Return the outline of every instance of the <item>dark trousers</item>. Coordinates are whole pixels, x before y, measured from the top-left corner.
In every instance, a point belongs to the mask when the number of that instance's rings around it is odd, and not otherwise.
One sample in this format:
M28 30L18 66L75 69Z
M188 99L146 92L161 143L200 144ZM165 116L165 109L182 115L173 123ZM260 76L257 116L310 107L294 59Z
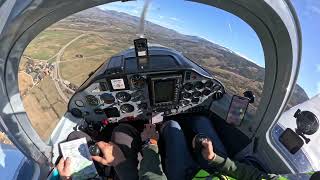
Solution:
M192 139L186 137L179 123L171 120L166 122L162 127L161 136L164 142L166 152L165 163L165 172L169 180L186 179L192 179L193 176L198 170L203 169L210 171L210 167L208 166L207 162L203 161L196 161L192 152L190 146ZM193 116L186 119L182 122L185 129L194 136L195 134L202 133L206 135L210 138L213 143L214 148L217 154L222 156L226 156L226 151L224 146L219 138L210 121L207 117L201 116Z

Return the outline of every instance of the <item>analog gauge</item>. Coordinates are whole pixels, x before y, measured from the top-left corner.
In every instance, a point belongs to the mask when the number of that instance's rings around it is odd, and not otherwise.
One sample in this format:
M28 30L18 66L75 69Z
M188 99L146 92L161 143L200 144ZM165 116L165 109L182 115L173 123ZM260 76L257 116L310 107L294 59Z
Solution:
M120 110L124 113L130 113L134 111L134 106L133 106L129 104L124 104L120 106Z
M194 93L193 91L193 97L197 98L201 96L203 94L199 91L195 91Z
M189 105L190 103L190 101L188 100L182 100L181 103L183 106Z
M196 104L197 103L201 100L198 98L192 98L191 102Z
M138 109L141 110L145 110L149 107L148 106L146 103L142 103L138 105Z
M133 87L140 89L144 87L145 84L145 80L142 76L138 75L133 75L131 78L131 82Z
M75 103L78 107L84 107L84 103L80 100L76 100Z
M132 94L132 101L136 102L139 101L143 101L145 98L144 93L145 95L144 91L140 90L137 91L133 93Z
M100 96L100 97L103 102L107 104L111 104L115 102L115 99L113 95L109 93L105 93Z
M182 95L184 99L190 99L192 95L191 93L185 92L186 93L182 93L184 94Z
M77 118L82 118L83 116L83 114L81 110L77 108L72 108L74 109L70 109L72 110L70 111L73 116Z
M205 84L206 89L207 88L211 88L213 86L213 82L210 80L208 80Z
M184 84L183 88L187 91L189 91L193 89L193 84L191 83L188 83Z
M201 93L205 96L209 96L207 95L211 94L212 91L208 89L206 89Z
M93 95L88 95L84 98L86 98L86 102L90 105L92 106L96 106L99 105L99 99L98 99Z
M204 84L200 81L199 81L195 83L195 88L198 90L200 90L204 88Z
M116 94L116 98L120 101L122 102L126 102L130 101L131 97L131 95L129 93L125 92L119 92Z

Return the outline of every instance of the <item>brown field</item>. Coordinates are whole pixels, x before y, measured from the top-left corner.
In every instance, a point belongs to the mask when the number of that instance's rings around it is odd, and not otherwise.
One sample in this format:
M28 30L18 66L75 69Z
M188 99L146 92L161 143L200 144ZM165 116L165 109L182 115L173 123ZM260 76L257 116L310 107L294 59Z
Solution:
M44 141L47 141L56 125L60 119L66 111L66 105L60 97L56 89L52 80L48 76L37 85L33 87L27 94L27 95L23 97L23 102L25 110L30 120L32 125L37 132Z
M19 72L18 75L19 82L18 86L19 84L19 89L21 96L22 96L26 95L27 91L32 88L33 84L33 81L31 76L23 72Z
M12 144L12 143L8 138L5 133L4 133L0 131L0 143L8 144Z

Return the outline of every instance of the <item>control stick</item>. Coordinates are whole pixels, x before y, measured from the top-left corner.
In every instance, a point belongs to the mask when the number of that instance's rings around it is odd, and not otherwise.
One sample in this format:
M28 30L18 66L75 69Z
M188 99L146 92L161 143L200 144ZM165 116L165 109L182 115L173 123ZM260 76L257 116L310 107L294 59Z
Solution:
M89 151L92 156L101 156L102 154L100 149L97 144L93 144L95 145L91 145L89 148Z
M194 143L195 147L194 146L195 151L197 154L201 154L202 149L203 147L202 142L206 139L210 139L209 137L201 133L200 133L196 135L194 139Z

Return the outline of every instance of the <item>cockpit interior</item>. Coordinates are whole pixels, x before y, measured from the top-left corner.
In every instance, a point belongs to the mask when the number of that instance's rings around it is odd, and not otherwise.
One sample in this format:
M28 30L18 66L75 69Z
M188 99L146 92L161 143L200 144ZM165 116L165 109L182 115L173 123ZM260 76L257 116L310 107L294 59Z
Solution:
M256 1L240 0L236 1L204 0L192 2L215 7L237 16L251 27L260 40L265 60L264 79L260 89L264 91L253 110L253 103L258 101L252 89L241 89L241 93L236 94L229 90L232 84L224 84L215 73L209 70L193 58L187 56L179 50L168 46L150 43L148 35L142 33L130 40L131 48L123 48L105 59L101 65L89 74L86 80L80 84L67 99L67 108L60 120L54 127L46 143L34 128L35 124L31 122L23 104L23 94L20 94L18 83L19 63L28 44L47 27L70 15L92 7L113 2L108 0L71 0L65 1L55 0L31 1L17 0L0 1L0 101L0 126L23 156L27 159L17 172L17 177L29 176L35 179L50 179L57 163L61 156L59 144L65 141L70 133L77 131L85 132L94 141L87 144L89 149L96 142L110 140L114 128L120 124L127 123L133 126L141 132L145 124L156 124L159 131L164 122L174 120L180 123L188 139L193 135L184 125L187 118L203 116L209 119L226 149L229 158L240 160L248 156L251 164L263 172L307 177L312 177L297 166L290 154L301 153L306 160L308 154L299 149L309 143L308 137L316 133L319 128L319 121L314 113L298 110L289 116L298 122L289 128L278 127L277 123L294 91L301 60L302 40L300 25L294 9L289 0L269 1L270 0ZM59 56L64 48L60 48L53 58L57 60L48 67L53 69L55 86L66 86L71 83L60 81ZM112 168L96 166L100 177L116 179L116 174ZM147 8L144 7L141 15L140 26L144 26L144 18ZM315 170L308 159L308 170ZM161 137L159 145L162 157L165 153L161 146ZM274 135L273 128L279 128L279 134ZM85 35L80 35L73 40L79 39ZM84 58L77 54L77 58ZM237 77L230 76L225 79Z

